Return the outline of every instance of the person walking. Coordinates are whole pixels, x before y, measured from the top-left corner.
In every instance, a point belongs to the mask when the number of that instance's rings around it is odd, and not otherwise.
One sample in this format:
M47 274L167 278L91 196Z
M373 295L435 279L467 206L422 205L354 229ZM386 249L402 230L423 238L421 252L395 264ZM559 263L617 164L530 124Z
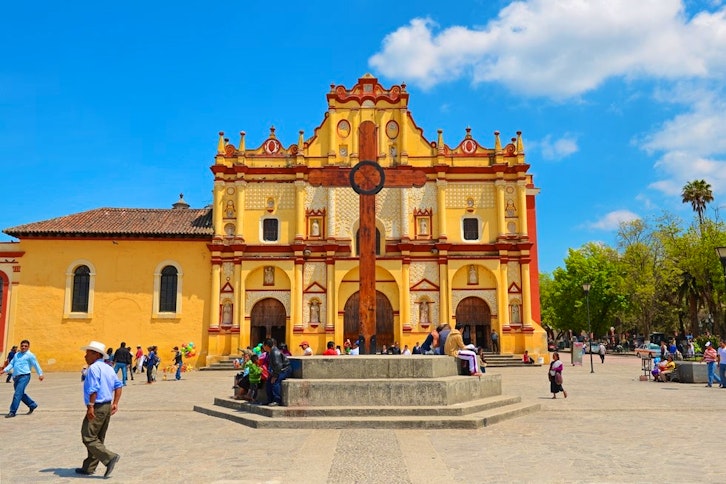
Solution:
M154 372L157 358L156 353L154 349L154 345L147 348L148 352L145 359L146 363L147 380L147 384L151 384L155 381L155 377Z
M500 349L499 344L499 337L498 333L494 330L492 330L491 333L492 351L495 353L499 353Z
M712 387L713 380L715 380L721 385L723 383L719 376L715 374L715 370L718 358L718 354L712 345L710 341L706 341L703 356L701 360L702 362L706 362L707 366L708 382L706 387Z
M550 390L553 395L552 399L556 399L556 394L561 391L566 399L567 397L567 393L562 386L563 382L562 372L564 367L563 363L560 360L558 352L554 352L552 356L553 360L550 364L548 375L550 383Z
M718 355L719 365L719 376L721 381L720 388L726 388L726 339L721 339L719 347L717 351Z
M604 363L606 352L606 346L601 342L600 341L598 349L598 353L600 357L601 360L601 364L605 364Z
M144 366L145 356L142 347L137 344L135 356L136 360L135 361L136 367L135 371L138 373L143 373L145 365Z
M14 385L14 394L9 411L4 418L10 418L15 417L21 401L29 407L28 415L32 414L39 405L26 394L26 390L31 378L31 369L34 368L40 381L44 380L43 372L34 354L29 351L30 344L29 340L23 340L20 344L20 351L15 354L12 360L0 373L12 373Z
M118 374L119 369L122 375L122 382L124 386L126 386L128 369L132 362L132 356L129 350L126 346L126 342L121 342L120 346L117 350L113 355L114 368L114 373ZM133 381L133 371L131 374L131 378Z
M183 368L182 354L177 345L173 348L175 352L174 360L174 364L176 368L176 372L175 377L176 381L181 379L182 366Z
M83 387L84 399L86 410L81 429L82 441L87 450L87 456L80 468L76 468L75 473L83 475L93 475L100 461L106 466L104 477L109 477L121 456L109 450L105 445L105 438L111 418L118 410L118 404L121 397L123 384L110 366L104 363L104 353L106 348L104 344L96 341L92 341L80 349L85 352L85 360L88 367Z
M282 400L281 390L282 388L282 381L288 377L291 373L291 367L288 358L280 352L274 339L268 337L263 344L263 350L268 353L267 361L269 376L267 380L267 387L268 405L273 406L282 405Z
M7 358L3 366L4 367L8 365L13 359L15 355L17 352L17 346L15 345L14 344L8 354ZM8 373L6 380L6 384L10 382L12 377L12 374Z

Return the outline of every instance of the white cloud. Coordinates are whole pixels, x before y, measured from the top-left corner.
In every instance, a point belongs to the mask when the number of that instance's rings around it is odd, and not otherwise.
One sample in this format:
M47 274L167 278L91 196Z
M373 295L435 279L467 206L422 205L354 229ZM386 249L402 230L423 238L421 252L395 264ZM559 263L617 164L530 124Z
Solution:
M616 230L622 222L628 222L640 219L640 216L627 210L616 210L606 214L599 220L588 224L589 228L608 231Z
M529 0L511 3L500 11L499 17L480 28L454 26L439 30L433 19L417 18L384 37L381 51L369 58L369 64L384 76L399 79L427 88L468 75L474 83L498 82L515 91L531 95L558 98L574 97L596 88L609 78L714 78L726 73L726 11L722 8L713 12L702 11L690 19L686 17L683 2L679 0Z
M548 135L539 142L534 142L530 144L533 149L539 149L542 154L542 158L546 160L560 160L569 156L579 151L577 140L573 135L566 134L562 137L553 141L551 135Z

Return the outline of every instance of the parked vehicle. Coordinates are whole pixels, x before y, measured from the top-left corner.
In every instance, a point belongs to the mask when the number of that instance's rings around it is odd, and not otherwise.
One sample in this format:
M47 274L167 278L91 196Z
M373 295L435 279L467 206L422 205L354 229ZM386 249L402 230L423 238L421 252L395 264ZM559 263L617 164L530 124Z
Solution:
M635 354L641 357L646 357L650 356L652 358L656 357L660 357L661 349L660 344L651 343L647 343L642 345L635 349Z

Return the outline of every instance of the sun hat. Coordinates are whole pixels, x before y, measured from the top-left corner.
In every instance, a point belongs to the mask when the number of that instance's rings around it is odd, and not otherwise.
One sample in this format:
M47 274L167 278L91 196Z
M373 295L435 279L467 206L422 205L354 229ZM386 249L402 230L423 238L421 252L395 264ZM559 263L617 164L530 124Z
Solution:
M709 341L708 340L705 344L705 347L707 347L711 346L711 342Z
M83 351L88 350L96 352L102 354L100 355L105 355L106 350L106 346L102 343L97 341L91 341L88 345L80 348Z

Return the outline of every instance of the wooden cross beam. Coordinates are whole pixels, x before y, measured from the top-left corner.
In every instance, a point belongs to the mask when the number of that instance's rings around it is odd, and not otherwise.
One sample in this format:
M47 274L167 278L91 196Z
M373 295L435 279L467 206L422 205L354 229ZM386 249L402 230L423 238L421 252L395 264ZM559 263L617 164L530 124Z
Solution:
M349 185L360 195L359 230L360 278L359 318L359 334L365 338L362 351L369 354L375 352L375 347L371 347L371 337L376 333L376 301L375 278L376 257L375 236L375 194L385 187L397 188L412 187L422 187L426 182L426 173L411 169L384 169L375 161L377 157L377 128L372 121L364 121L359 127L359 157L362 161L351 168L333 167L309 170L308 181L312 186L340 187Z

